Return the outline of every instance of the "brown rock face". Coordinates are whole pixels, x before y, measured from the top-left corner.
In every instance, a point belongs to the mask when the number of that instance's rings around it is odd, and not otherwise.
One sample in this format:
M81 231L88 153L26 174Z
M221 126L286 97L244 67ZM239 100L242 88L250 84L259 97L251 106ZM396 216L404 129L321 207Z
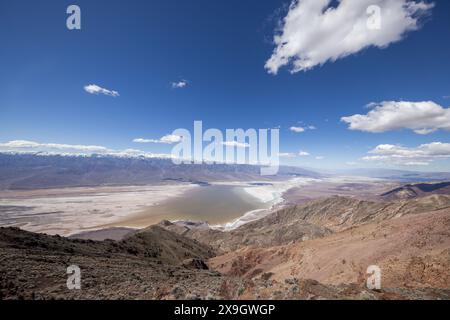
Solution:
M183 261L182 266L188 269L192 269L197 270L195 269L202 270L207 270L209 269L207 265L203 260L198 259L194 259L190 258L192 259L187 259Z
M212 268L228 275L242 276L252 279L270 273L272 279L281 280L293 277L301 279L313 279L325 284L338 285L352 283L364 285L367 277L366 271L368 266L375 265L381 267L383 287L392 288L405 287L424 288L428 287L446 289L450 288L450 209L444 209L434 212L411 215L386 221L370 223L355 227L321 238L294 244L264 248L254 248L248 247L213 258L208 262Z

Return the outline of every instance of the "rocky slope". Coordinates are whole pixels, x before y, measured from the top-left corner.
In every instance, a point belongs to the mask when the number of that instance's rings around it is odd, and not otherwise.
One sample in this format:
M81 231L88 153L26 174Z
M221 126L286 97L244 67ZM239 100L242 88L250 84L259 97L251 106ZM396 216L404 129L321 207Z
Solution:
M329 229L315 225L302 221L294 221L290 223L280 224L266 224L266 220L260 222L256 221L240 227L238 229L227 232L211 229L206 229L189 228L185 226L182 227L164 220L160 225L165 228L189 238L205 243L207 243L220 252L225 252L248 246L267 246L287 244L293 242L322 237L332 233Z
M210 267L228 275L240 276L251 279L263 277L281 281L294 277L300 279L313 279L322 283L334 285L353 283L363 285L367 276L366 271L369 265L378 265L382 272L382 286L388 288L402 288L409 287L422 288L426 287L446 289L450 288L450 208L432 212L422 213L379 222L374 222L355 227L321 238L283 246L263 247L247 247L210 259Z
M323 237L335 232L367 223L383 221L408 215L450 208L450 196L444 195L434 195L418 199L389 202L379 202L365 201L338 196L322 199L313 200L301 205L296 205L277 211L262 219L244 225L230 232L224 232L217 230L206 230L202 228L190 228L186 226L181 227L166 221L160 226L185 236L206 243L223 252L231 251L248 246L257 246L261 247L276 246Z
M13 228L0 228L0 299L253 299L450 299L450 196L435 195L430 197L384 203L371 202L339 197L318 200L281 210L263 219L245 225L231 232L206 229L202 224L178 225L166 221L143 230L130 232L120 241L109 240L99 241L65 238L32 233ZM365 288L366 270L369 265L378 265L382 271L382 289L375 291ZM66 286L68 265L79 265L82 275L82 290L68 290Z
M426 183L408 184L394 189L382 194L380 197L384 200L390 200L388 201L403 199L411 199L426 196L432 194L445 194L450 195L450 182L441 182L437 183Z
M121 241L106 240L101 242L89 240L76 240L27 232L14 228L0 228L0 298L25 298L29 299L72 298L95 299L145 298L150 299L169 298L188 293L179 288L194 286L195 290L192 294L217 294L221 284L217 273L199 268L192 262L205 260L215 255L210 247L168 231L155 225ZM82 271L82 290L68 290L66 286L67 275L66 270L69 265L78 265Z
M31 233L13 228L0 228L0 299L449 299L450 290L427 288L390 288L374 291L355 284L325 285L314 280L289 278L280 281L267 276L252 278L220 274L216 271L206 269L199 258L207 258L209 254L208 248L198 248L198 254L194 255L189 250L185 251L162 245L154 242L156 236L162 236L195 246L199 246L168 231L163 231L159 228L150 230L150 234L119 242L109 240L100 242L89 240L76 240ZM81 268L81 290L70 290L66 288L67 274L67 266L76 264ZM142 249L143 242L149 237L151 242ZM191 256L179 264L175 262ZM138 243L137 249L133 248L133 243Z
M100 241L107 240L117 240L117 241L121 240L137 231L136 229L119 227L113 227L111 228L107 228L98 230L90 231L83 232L71 235L67 238L73 239L90 240Z

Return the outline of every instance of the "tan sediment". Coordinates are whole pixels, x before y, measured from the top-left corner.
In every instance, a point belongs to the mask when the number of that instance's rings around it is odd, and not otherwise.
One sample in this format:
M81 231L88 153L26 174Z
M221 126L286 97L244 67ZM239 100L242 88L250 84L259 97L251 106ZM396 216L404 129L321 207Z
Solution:
M69 188L58 190L42 190L2 192L0 199L0 209L7 214L3 215L6 220L0 221L2 226L17 226L29 231L53 234L68 235L85 231L99 229L103 226L117 221L131 214L143 211L147 207L160 203L170 198L176 197L197 186L185 183L181 184L142 186L108 187L84 188Z

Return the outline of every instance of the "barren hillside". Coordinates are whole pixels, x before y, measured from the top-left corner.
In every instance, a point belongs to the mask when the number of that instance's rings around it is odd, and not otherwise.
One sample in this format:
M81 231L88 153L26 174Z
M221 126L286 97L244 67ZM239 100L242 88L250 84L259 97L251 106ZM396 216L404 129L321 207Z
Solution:
M300 279L313 279L322 283L335 285L353 283L363 285L367 276L366 271L368 266L377 265L382 269L382 287L396 288L401 287L415 287L450 288L450 208L433 212L417 214L384 221L369 223L321 238L283 246L263 247L255 248L247 247L213 258L209 262L212 268L228 275L242 276L250 279L264 277L280 281L294 277Z
M119 241L110 240L100 241L65 238L32 233L13 228L0 228L0 299L260 299L264 298L283 299L450 299L450 196L437 195L418 199L384 203L368 202L339 197L318 200L281 210L263 219L243 226L231 232L193 228L166 222L136 232L132 231ZM374 291L365 288L366 270L369 265L378 265L382 271L382 289ZM77 265L82 269L82 290L68 290L66 269L70 265Z

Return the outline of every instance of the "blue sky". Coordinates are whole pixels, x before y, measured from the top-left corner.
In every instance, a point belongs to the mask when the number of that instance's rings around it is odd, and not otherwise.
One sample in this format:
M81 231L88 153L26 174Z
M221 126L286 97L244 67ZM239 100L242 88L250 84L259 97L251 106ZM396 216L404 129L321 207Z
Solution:
M450 107L450 2L442 0L434 1L435 5L421 21L419 30L407 32L402 40L390 44L384 49L369 47L333 62L329 61L310 70L291 73L289 66L281 66L276 75L269 73L265 66L275 47L273 37L281 19L287 15L290 1L215 1L207 0L185 1L102 1L44 1L0 0L0 144L17 139L49 143L104 146L115 149L135 148L156 153L170 153L171 146L167 144L140 144L132 142L135 138L158 139L178 128L192 129L194 120L202 120L205 128L265 128L280 127L281 152L296 154L301 150L309 152L310 156L284 158L283 163L315 167L338 168L387 166L426 170L450 170L450 159L441 154L426 160L413 158L409 163L366 161L361 159L379 145L395 145L413 152L420 145L435 142L450 143L449 132L441 127L429 134L418 134L409 128L397 128L376 133L349 129L342 117L368 113L367 103L389 101L432 102L444 108ZM82 14L82 30L66 29L66 7L71 4L79 4ZM101 94L89 94L83 88L91 83L120 93L118 97ZM315 126L314 130L297 133L289 129L293 127ZM186 80L184 88L173 88L172 83Z

